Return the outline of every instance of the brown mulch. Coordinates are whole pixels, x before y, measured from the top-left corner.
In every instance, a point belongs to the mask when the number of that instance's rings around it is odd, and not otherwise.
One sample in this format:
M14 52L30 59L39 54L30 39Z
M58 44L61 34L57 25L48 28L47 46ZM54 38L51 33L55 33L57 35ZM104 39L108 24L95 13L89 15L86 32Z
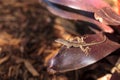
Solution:
M45 63L50 56L56 53L59 49L61 45L55 43L54 40L60 37L68 39L66 38L72 37L74 33L72 30L66 29L67 31L66 33L65 30L62 26L70 26L74 27L75 26L74 21L69 21L62 19L59 18L53 15L45 8L45 4L40 0L12 0L1 0L0 3L0 80L81 80L96 80L97 78L109 73L110 75L110 71L114 64L113 58L115 59L116 58L117 59L118 52L116 50L116 54L112 55L109 56L100 62L97 63L93 66L89 66L85 68L78 70L64 73L56 74L53 75L48 73L45 66ZM64 21L64 23L60 23L59 21ZM63 24L66 23L68 24ZM73 33L73 34L69 34L72 33Z

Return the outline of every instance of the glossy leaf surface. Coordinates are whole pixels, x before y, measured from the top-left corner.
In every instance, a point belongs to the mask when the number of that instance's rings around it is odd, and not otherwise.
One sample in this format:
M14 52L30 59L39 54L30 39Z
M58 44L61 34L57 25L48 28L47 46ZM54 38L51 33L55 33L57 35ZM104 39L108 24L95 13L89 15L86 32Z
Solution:
M77 13L70 12L60 9L56 6L47 0L45 0L48 5L47 7L49 11L58 16L68 19L74 20L78 20L88 22L96 25L104 31L110 33L114 32L112 31L114 30L110 27L95 20L88 17L84 16L80 14L75 14Z
M82 68L94 63L108 55L120 47L120 45L119 44L108 39L106 41L100 44L89 46L91 49L88 55L87 55L82 51L81 50L79 47L75 48L75 47L68 48L65 46L63 46L57 54L53 57L52 57L48 63L48 70L51 72L64 72L78 69ZM103 35L99 34L95 35L97 34L93 35L88 35L87 39L86 37L86 42L89 43L93 41L95 42L99 41L98 42L102 40L103 39Z
M100 9L104 7L109 7L109 5L105 2L102 0L47 0L47 1L58 4L62 5L76 9L83 10L91 12L94 12L98 9Z

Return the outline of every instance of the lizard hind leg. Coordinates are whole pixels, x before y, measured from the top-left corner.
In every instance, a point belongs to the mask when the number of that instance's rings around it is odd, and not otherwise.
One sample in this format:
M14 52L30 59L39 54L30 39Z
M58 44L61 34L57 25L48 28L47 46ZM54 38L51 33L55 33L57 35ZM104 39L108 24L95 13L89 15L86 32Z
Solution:
M85 54L88 55L90 53L91 49L90 47L85 47L84 51L85 49Z
M80 46L80 49L87 55L88 55L91 49L91 48L87 46L87 47Z

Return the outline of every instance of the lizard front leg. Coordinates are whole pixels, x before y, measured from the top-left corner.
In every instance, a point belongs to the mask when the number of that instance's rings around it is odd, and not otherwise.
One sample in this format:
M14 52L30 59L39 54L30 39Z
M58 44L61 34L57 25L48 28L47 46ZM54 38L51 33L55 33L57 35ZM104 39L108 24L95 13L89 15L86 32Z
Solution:
M73 42L75 39L76 41L74 42L78 43L87 43L83 40L86 39L86 36L83 37L76 37L73 39L68 40L71 42Z

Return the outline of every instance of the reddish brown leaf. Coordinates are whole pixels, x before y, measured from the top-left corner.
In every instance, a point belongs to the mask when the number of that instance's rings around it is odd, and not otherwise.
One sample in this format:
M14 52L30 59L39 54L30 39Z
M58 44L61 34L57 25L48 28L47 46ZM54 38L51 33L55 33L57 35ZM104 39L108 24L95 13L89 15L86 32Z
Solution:
M114 32L112 31L114 30L110 27L104 24L100 23L97 21L88 17L84 16L80 14L75 14L77 13L70 12L60 9L56 6L54 5L50 2L46 0L46 3L49 5L47 7L50 12L58 16L68 19L76 20L85 21L96 25L104 31L110 33Z
M120 47L120 45L117 43L112 41L107 38L108 39L104 42L103 43L91 46L89 46L91 49L88 55L87 55L82 51L81 50L79 47L75 48L76 47L66 48L66 46L63 46L58 53L59 54L57 54L52 58L51 59L48 63L48 70L56 72L64 72L78 69L82 68L94 63L108 55ZM93 42L91 41L97 42L101 41L103 39L103 35L101 35L101 32L100 34L90 35L88 35L87 39L86 37L86 42L88 43Z
M96 11L95 14L95 18L99 20L102 19L101 22L106 24L109 25L116 25L114 26L120 25L120 16L114 11L109 7L106 7L102 8Z
M97 9L101 9L103 7L108 7L109 5L105 2L102 0L47 0L45 1L50 1L50 2L62 5L70 7L76 9L88 11L93 12L97 10Z

